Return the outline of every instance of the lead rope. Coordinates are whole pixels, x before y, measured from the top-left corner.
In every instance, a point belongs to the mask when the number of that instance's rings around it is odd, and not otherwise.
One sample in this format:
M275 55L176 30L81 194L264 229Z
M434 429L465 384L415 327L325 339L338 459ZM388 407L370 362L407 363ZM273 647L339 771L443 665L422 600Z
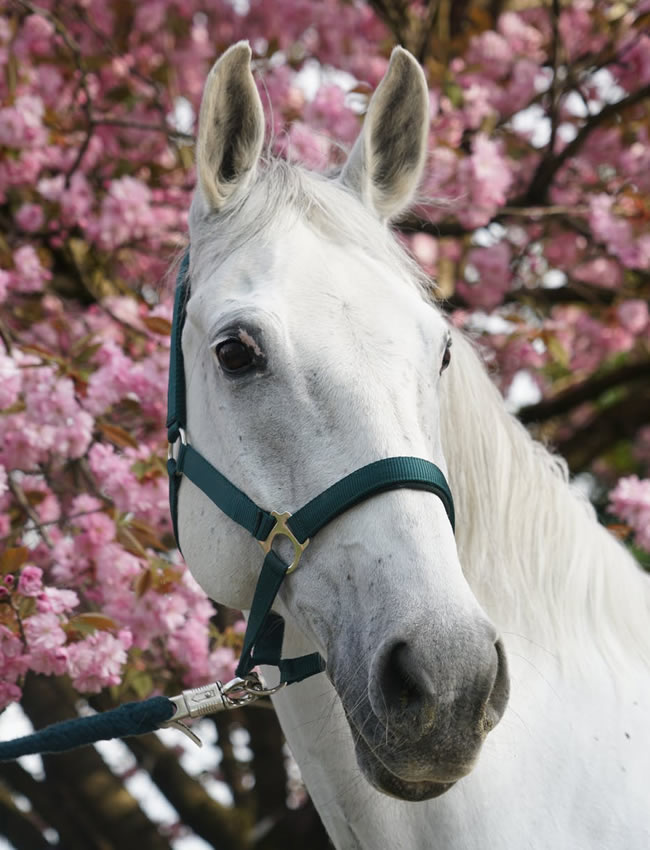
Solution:
M455 523L453 499L444 474L434 463L416 457L392 457L373 462L345 476L294 513L263 510L218 471L189 444L186 431L186 388L181 341L189 286L189 250L183 258L178 275L172 326L168 399L168 463L170 507L175 537L180 550L177 513L179 489L184 476L200 488L220 510L250 533L260 544L264 557L249 614L242 652L235 678L225 684L218 682L185 691L173 698L154 697L139 703L128 703L99 715L64 721L17 740L0 743L0 761L11 760L27 754L63 751L98 741L147 733L162 727L176 727L201 746L200 739L183 723L186 719L252 704L262 697L270 696L283 687L324 671L326 664L318 652L295 658L281 658L284 629L284 620L271 609L284 578L296 569L312 537L327 524L344 512L376 494L397 488L419 489L433 493L441 500L453 530ZM280 684L269 688L252 668L260 664L275 666L280 670ZM289 565L271 548L277 536L284 536L293 545L294 555Z

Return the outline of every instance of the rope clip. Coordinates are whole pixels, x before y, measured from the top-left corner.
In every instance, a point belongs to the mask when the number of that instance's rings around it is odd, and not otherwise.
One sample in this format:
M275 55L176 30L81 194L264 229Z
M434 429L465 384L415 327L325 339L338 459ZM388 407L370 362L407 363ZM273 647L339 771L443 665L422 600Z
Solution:
M265 696L271 696L287 684L283 682L274 687L267 687L256 672L251 672L243 678L236 677L225 684L219 682L183 691L180 695L169 698L175 707L175 712L171 719L161 724L161 728L175 728L187 735L197 746L202 747L202 741L183 720L187 718L195 718L248 705Z

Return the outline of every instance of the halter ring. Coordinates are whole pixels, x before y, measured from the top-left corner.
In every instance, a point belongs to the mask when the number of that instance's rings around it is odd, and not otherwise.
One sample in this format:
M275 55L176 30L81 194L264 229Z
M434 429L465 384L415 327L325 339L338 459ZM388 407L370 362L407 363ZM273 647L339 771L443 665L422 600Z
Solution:
M179 427L178 432L178 437L172 442L168 442L168 446L167 459L169 460L174 459L174 448L179 439L184 446L188 445L186 433L184 429Z
M287 537L294 547L294 557L285 574L287 575L294 571L297 567L304 551L310 542L310 538L308 538L302 543L297 539L291 530L287 525L287 521L291 518L291 513L287 512L279 513L275 511L271 511L271 515L277 520L266 539L262 541L258 541L265 555L271 550L272 544L276 536L281 535Z

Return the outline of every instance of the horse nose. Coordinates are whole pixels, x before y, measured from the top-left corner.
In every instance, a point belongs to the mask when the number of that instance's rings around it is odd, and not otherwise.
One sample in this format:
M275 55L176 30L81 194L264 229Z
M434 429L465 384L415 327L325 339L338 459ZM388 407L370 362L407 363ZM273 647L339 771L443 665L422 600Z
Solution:
M432 731L444 712L446 725L452 715L458 723L468 723L486 734L498 723L505 710L508 698L509 686L506 657L501 639L485 642L482 647L447 647L445 652L439 648L432 659L431 653L424 653L413 643L406 640L385 641L375 654L370 669L369 699L374 713L386 727L415 740Z

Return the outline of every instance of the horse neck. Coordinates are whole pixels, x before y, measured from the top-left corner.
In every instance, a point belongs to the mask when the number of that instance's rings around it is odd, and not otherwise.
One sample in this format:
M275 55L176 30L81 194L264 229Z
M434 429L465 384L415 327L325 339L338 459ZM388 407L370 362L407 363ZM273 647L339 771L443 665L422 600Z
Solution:
M553 651L563 663L591 658L595 647L613 666L635 658L650 659L650 642L646 627L650 597L650 585L631 555L597 520L592 506L569 484L566 464L532 439L526 430L505 410L502 399L470 344L460 334L454 343L454 362L442 386L441 413L443 440L458 517L457 537L460 557L472 589L501 631L519 634Z

